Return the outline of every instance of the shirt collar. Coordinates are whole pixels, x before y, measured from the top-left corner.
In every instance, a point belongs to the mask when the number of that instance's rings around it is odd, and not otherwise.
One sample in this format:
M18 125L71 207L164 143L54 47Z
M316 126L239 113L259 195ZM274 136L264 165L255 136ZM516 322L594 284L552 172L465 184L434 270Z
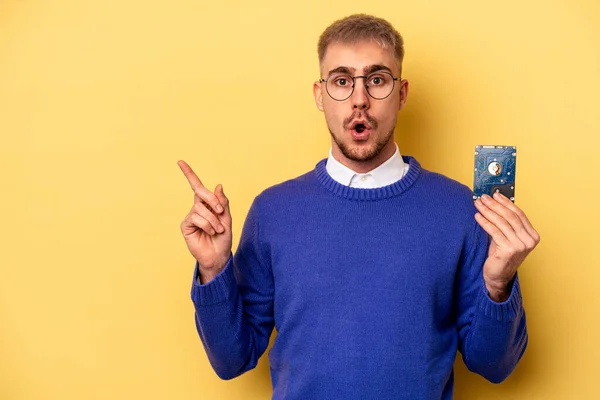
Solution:
M378 187L389 185L401 179L405 172L405 163L399 151L398 145L395 144L396 149L394 154L387 160L379 166L372 170L364 174L360 174L345 166L335 159L332 154L332 149L329 150L329 155L326 166L326 170L331 177L339 183L350 187L352 179L358 175L371 175Z

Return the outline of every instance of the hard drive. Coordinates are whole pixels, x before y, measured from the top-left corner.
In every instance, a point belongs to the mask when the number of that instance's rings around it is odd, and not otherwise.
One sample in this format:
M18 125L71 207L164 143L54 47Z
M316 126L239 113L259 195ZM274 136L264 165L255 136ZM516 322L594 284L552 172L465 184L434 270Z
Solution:
M476 145L475 150L473 200L478 199L484 194L491 196L496 192L499 192L514 202L515 194L516 160L517 151L515 146L485 145Z

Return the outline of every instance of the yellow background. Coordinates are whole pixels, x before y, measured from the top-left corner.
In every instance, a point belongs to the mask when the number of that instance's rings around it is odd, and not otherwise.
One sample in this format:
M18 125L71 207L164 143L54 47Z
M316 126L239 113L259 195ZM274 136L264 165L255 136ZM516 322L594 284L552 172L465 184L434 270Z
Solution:
M528 1L312 1L76 0L4 0L0 2L0 227L0 399L267 399L271 393L266 356L257 369L232 381L220 381L211 369L195 330L190 292L193 263L178 229L192 202L192 194L175 161L186 159L211 189L221 182L232 203L235 249L246 212L254 196L264 188L306 172L327 155L330 141L323 116L313 104L312 83L318 76L316 45L319 34L331 21L357 11L388 18L406 38L405 76L411 83L407 106L400 114L396 137L402 153L416 156L424 166L471 185L475 144L507 144L519 146L516 199L542 235L542 242L521 268L521 275L531 343L515 373L498 387L471 373L457 360L456 399L600 399L599 337L600 315L598 239L598 149L600 145L600 6L596 0Z

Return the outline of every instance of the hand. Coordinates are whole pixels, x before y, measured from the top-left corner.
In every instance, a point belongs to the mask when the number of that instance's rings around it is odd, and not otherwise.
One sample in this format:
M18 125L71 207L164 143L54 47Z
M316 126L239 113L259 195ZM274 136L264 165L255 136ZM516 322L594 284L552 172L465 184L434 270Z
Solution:
M475 206L479 212L475 215L475 219L486 232L491 236L492 240L487 258L484 264L483 273L485 283L491 298L495 301L505 301L510 295L508 286L514 277L518 268L530 252L536 247L540 240L540 236L533 227L524 213L506 197L499 193L495 193L493 198L486 195L475 201Z
M232 247L232 220L229 207L229 202L223 191L222 185L217 185L214 194L204 186L200 180L187 163L181 160L177 163L188 180L194 193L194 204L190 211L182 222L180 228L190 252L199 263L201 283L205 283L213 279L225 266L229 258Z

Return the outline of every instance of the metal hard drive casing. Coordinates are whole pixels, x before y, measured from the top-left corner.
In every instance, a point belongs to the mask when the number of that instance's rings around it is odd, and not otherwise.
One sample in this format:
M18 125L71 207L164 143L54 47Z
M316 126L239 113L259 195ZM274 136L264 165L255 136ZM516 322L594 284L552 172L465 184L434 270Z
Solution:
M491 196L496 192L499 192L514 202L515 192L516 162L517 151L515 146L485 145L476 145L475 152L473 198L474 200L479 198L484 194Z

